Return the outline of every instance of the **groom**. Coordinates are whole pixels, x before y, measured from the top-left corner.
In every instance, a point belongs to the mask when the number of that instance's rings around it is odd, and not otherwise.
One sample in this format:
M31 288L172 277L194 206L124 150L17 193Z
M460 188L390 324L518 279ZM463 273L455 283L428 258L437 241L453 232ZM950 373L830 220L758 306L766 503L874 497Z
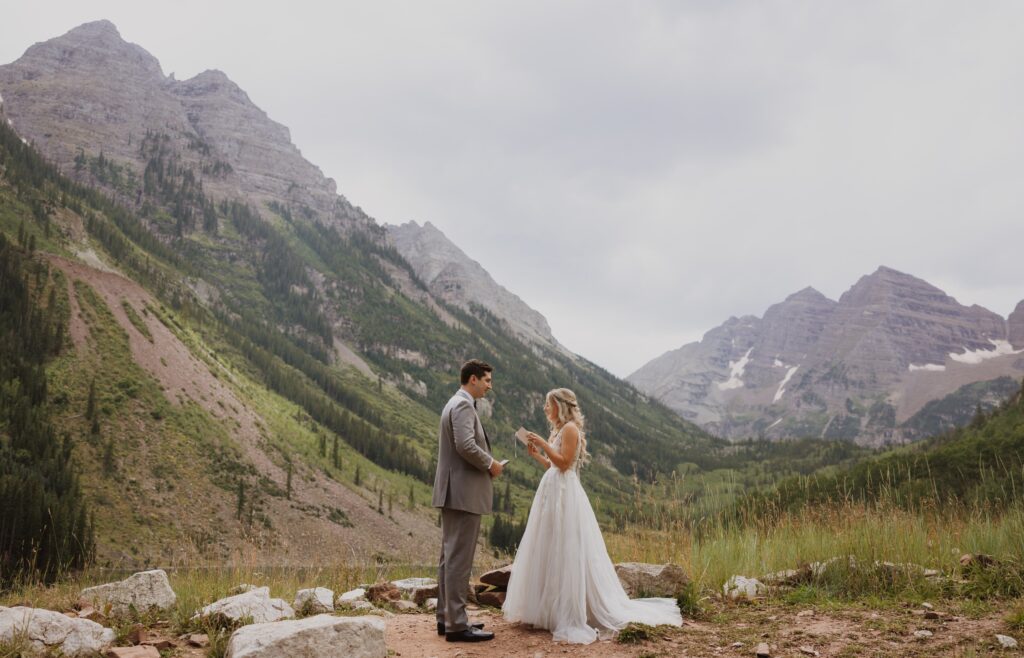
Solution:
M461 367L461 387L448 402L441 414L439 436L439 450L434 484L432 506L441 508L442 524L442 543L438 571L437 631L450 642L475 642L493 639L494 633L481 630L483 623L470 624L466 612L470 576L482 515L492 512L492 479L501 474L503 466L492 458L489 441L476 411L476 400L485 396L492 386L492 366L474 358Z

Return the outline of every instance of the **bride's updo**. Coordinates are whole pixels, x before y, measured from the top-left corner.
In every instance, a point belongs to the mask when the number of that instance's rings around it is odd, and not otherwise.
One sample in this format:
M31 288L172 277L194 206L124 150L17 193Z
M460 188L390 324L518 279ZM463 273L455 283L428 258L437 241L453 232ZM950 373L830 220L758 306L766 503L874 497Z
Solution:
M570 421L575 424L579 432L580 450L579 462L584 463L587 457L585 430L585 418L580 410L577 398L574 392L566 388L559 388L548 391L546 398L547 404L553 404L557 410L557 422L552 422L549 417L551 428L551 439Z

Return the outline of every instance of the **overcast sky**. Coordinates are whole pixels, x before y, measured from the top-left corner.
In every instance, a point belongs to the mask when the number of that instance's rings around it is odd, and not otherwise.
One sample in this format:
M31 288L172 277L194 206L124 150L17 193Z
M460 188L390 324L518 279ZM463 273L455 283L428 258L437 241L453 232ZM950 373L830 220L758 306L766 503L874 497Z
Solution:
M1005 317L1024 296L1024 2L879 2L575 1L453 2L130 2L37 0L6 5L0 17L0 63L16 60L28 46L98 18L113 20L126 40L142 45L181 81L211 67L223 70L272 118L288 127L302 153L337 182L340 192L382 223L432 222L505 286L545 315L561 343L619 375L627 375L652 358L694 340L732 315L762 314L769 305L810 284L833 299L882 263L925 279L967 304L981 304Z

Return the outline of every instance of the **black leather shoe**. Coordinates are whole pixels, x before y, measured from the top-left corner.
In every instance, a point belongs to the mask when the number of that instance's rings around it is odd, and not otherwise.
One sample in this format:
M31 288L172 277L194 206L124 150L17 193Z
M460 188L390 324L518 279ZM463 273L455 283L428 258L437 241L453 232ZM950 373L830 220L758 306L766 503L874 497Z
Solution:
M449 632L444 635L447 642L475 642L486 641L494 639L494 633L480 630L476 628L471 628L461 631Z
M444 622L437 622L437 634L440 636L445 635L446 629ZM484 622L476 622L470 624L471 628L478 629L484 628Z

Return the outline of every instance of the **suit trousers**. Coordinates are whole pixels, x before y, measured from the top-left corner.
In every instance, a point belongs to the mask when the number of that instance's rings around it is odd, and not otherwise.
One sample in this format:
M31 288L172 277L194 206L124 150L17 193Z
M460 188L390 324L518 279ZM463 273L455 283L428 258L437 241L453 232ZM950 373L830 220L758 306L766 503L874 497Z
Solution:
M442 545L438 569L438 604L436 613L437 621L446 624L446 632L462 631L470 628L466 607L468 597L469 583L481 521L481 515L442 507Z

